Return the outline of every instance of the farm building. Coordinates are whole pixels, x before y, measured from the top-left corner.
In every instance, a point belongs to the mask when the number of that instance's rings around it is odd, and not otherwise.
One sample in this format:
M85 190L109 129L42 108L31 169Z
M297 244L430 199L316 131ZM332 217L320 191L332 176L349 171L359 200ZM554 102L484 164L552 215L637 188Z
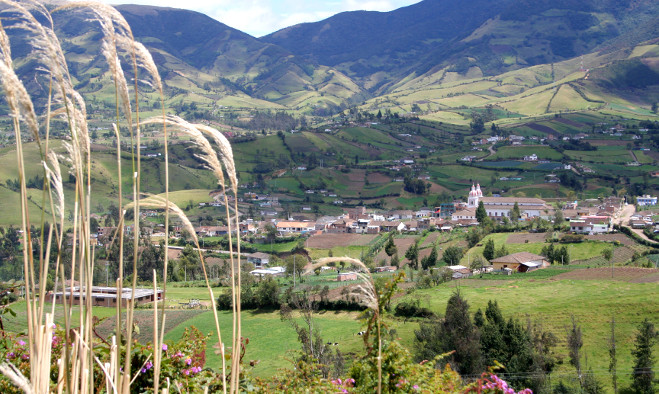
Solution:
M397 269L397 267L393 266L378 266L380 267L375 267L375 271L376 273L387 272L395 272Z
M272 268L257 269L250 271L250 274L254 276L262 277L269 276L282 276L285 272L285 268L281 267L270 267Z
M520 272L525 272L548 267L550 264L548 260L543 256L542 256L527 252L520 252L504 256L491 260L494 270L501 270L508 269Z
M342 273L338 273L337 276L337 280L338 282L347 281L357 280L357 273L353 272L344 272Z
M446 267L452 271L452 279L455 279L466 278L472 275L472 271L468 268L464 266L460 265L454 265Z
M256 268L261 268L266 265L269 264L270 255L265 253L260 252L256 252L248 255L247 258L248 263L252 263Z
M91 289L91 298L93 306L99 306L112 307L117 305L118 292L118 288L114 287L109 287L93 286ZM68 300L70 305L78 305L86 299L87 293L84 287L77 287L66 288L64 292L49 293L46 296L47 301L58 303L62 303L65 298ZM139 288L135 290L134 298L136 305L162 300L163 290L158 289L155 293L153 289L145 289ZM121 305L126 306L133 297L132 288L122 288L121 297Z

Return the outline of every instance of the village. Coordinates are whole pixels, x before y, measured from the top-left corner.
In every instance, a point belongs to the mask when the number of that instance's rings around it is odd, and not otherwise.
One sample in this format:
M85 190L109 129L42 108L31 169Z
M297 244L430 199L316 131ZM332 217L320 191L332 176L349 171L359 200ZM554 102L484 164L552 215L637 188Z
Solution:
M240 222L240 236L254 245L262 245L259 250L244 255L251 274L258 277L286 275L286 268L273 265L273 258L278 252L268 253L268 243L272 252L272 243L295 240L307 247L331 249L334 242L348 235L415 234L431 231L446 233L464 233L479 226L479 208L491 224L508 226L506 231L525 231L538 232L553 231L555 224L563 223L562 231L567 234L594 236L620 231L618 225L631 228L643 239L644 232L659 233L658 211L646 210L637 215L635 210L657 206L657 196L637 196L635 205L627 203L623 198L615 197L578 201L548 202L540 198L518 197L484 196L480 184L473 184L464 199L442 204L436 207L413 210L379 210L358 206L344 209L344 214L336 216L320 216L316 213L305 211L282 218L264 216L264 220L244 219ZM544 256L524 251L493 258L476 270L460 264L448 265L454 279L482 272L525 272L548 267L551 262ZM200 225L194 227L196 237L200 240L203 251L225 256L230 252L214 246L204 247L206 241L228 236L228 225ZM174 258L179 257L188 236L183 226L173 225L170 255ZM258 207L268 206L277 214L278 198L249 192L241 200L247 200ZM164 238L163 226L144 220L141 231L155 244ZM94 236L98 245L108 247L116 227L100 227ZM376 262L372 272L394 272L405 264L391 265L386 259ZM356 280L354 273L337 271L336 281ZM158 212L145 210L141 213L146 219L157 216ZM199 204L221 207L222 203L216 198L211 202ZM218 264L220 258L208 257L209 264ZM131 234L131 225L125 227L126 234Z

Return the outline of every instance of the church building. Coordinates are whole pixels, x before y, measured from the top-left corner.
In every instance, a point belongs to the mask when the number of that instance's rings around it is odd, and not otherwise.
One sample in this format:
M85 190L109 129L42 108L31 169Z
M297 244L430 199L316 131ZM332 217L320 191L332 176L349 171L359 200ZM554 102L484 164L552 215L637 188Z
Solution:
M511 212L516 202L519 208L522 219L528 219L538 217L549 220L554 216L554 208L543 200L538 198L516 197L484 197L479 184L472 184L468 197L467 209L463 212L459 211L454 214L455 218L467 215L475 217L475 211L481 201L482 201L488 216L496 220L501 220L505 217L510 218Z

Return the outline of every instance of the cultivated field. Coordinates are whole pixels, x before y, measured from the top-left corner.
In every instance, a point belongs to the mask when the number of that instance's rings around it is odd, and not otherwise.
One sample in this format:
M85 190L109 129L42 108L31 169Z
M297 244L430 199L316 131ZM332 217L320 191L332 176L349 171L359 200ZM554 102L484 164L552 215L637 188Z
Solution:
M554 279L595 280L614 280L635 283L659 283L659 269L632 267L616 267L612 270L607 267L594 268L574 270L555 276Z
M323 234L314 235L309 238L306 244L308 248L314 248L331 249L336 247L359 246L366 246L378 236L374 234L366 234L366 235L350 233L321 233Z

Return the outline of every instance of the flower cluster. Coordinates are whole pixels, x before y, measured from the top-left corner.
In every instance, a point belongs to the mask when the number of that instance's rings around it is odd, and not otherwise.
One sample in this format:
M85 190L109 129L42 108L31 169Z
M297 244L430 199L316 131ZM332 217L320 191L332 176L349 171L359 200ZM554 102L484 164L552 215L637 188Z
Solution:
M153 365L151 361L148 361L141 370L142 373L145 373L153 367Z
M202 368L199 366L194 366L188 369L184 369L181 371L185 374L184 375L188 376L191 374L193 375L198 373L202 371Z
M331 383L338 387L336 388L340 389L342 393L348 393L348 388L354 387L355 385L355 379L349 378L344 381L342 379L338 378L334 380L331 380Z
M483 385L482 383L481 389L486 393L490 393L517 394L533 394L532 390L527 388L517 392L512 388L508 386L508 383L494 374L491 374L488 381L486 378Z

